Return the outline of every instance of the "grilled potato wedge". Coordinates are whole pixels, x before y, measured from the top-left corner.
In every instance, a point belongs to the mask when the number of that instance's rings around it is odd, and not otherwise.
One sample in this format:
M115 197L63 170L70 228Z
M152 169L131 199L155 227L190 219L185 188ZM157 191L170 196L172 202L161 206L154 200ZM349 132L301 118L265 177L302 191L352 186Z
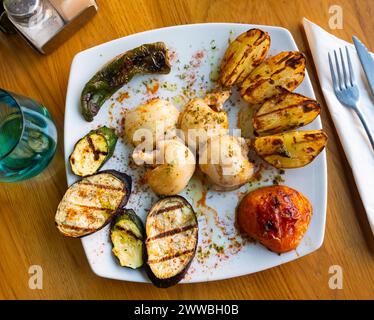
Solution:
M306 165L313 161L326 145L327 141L327 135L321 130L307 130L305 131L292 131L275 135L261 137L254 139L254 148L258 155L270 164L277 168L281 168L285 169L290 168L298 168Z
M223 86L228 87L241 83L252 71L256 67L263 62L270 47L270 36L265 32L259 29L251 29L238 36L235 40L230 43L228 48L225 53L220 68L220 82Z
M194 210L187 200L180 196L173 196L163 198L154 204L149 213L146 220L146 233L147 237L146 241L145 262L146 260L145 269L150 279L155 286L163 288L169 287L178 283L184 276L195 254L198 240L198 222Z
M305 75L305 67L306 61L304 55L300 52L283 52L271 57L266 60L253 70L240 86L240 93L244 100L252 104L257 104L262 102L266 99L283 92L285 88L289 91L293 91L303 80Z
M131 179L129 175L112 170L107 170L85 178L70 186L59 205L55 216L55 220L57 227L62 234L69 237L82 237L93 233L99 230L109 223L118 209L126 205L131 192Z
M315 100L296 93L286 92L268 99L264 102L255 113L252 119L254 131L255 135L268 135L287 131L301 127L313 121L319 114L321 109L319 103Z

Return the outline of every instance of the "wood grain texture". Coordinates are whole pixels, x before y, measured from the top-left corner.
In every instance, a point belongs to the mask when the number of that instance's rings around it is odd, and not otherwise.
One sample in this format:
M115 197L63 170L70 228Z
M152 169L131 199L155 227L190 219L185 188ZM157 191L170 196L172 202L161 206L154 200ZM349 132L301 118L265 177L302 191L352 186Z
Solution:
M0 36L0 87L37 99L48 107L56 121L59 132L58 152L46 171L34 179L19 184L0 184L0 299L214 299L317 299L374 298L374 240L348 164L326 107L323 98L301 23L302 17L306 17L338 36L349 41L352 34L356 35L374 50L374 6L372 1L360 0L297 0L257 0L246 1L234 0L119 0L99 1L100 12L75 35L57 50L48 56L41 56L31 50L16 36ZM308 58L308 69L318 99L323 106L322 121L330 139L327 150L329 181L327 223L324 244L317 252L295 261L260 273L224 281L177 286L166 290L157 289L150 285L129 283L99 278L92 273L79 240L64 239L54 227L55 210L67 187L66 183L63 154L63 130L65 97L71 61L75 54L82 50L116 38L142 31L172 25L202 22L235 22L274 25L285 27L291 31L301 51L305 52ZM41 265L44 272L43 290L30 290L28 286L28 269L30 265ZM329 30L328 23L329 16L328 9L331 4L341 5L344 15L344 28L340 30ZM328 285L330 265L341 265L344 273L344 286L342 290L331 290Z

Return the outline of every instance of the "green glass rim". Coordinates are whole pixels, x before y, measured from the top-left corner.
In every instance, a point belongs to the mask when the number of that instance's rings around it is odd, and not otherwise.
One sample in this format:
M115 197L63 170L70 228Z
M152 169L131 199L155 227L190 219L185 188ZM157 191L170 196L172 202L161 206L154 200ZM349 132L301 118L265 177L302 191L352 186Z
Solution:
M22 110L22 109L17 101L14 97L10 92L0 88L0 92L4 94L10 98L14 104L14 107L16 107L21 115L22 123L22 129L20 134L17 140L14 144L10 149L10 150L6 152L3 156L0 156L0 161L5 158L11 153L12 153L19 143L24 133L25 125L24 118L24 114Z

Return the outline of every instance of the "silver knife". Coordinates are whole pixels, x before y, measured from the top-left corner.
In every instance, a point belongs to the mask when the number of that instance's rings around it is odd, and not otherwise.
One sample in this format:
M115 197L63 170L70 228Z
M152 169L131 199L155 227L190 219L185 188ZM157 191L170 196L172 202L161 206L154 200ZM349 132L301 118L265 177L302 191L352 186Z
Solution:
M358 54L360 60L363 68L370 87L372 95L374 96L374 61L369 51L368 50L360 40L355 36L352 37L352 38Z

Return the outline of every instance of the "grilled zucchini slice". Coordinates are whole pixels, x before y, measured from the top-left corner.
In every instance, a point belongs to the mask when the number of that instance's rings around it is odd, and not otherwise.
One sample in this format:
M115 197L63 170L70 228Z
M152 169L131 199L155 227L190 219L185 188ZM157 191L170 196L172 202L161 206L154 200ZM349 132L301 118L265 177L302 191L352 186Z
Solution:
M292 131L276 135L267 136L256 138L254 141L254 148L257 154L267 162L277 168L281 168L285 169L290 168L297 168L302 167L312 162L325 147L327 143L327 135L321 130L307 130L303 131Z
M55 220L58 230L64 235L70 237L82 237L93 233L99 230L109 223L118 209L126 205L131 192L131 177L123 173L112 170L107 170L85 178L73 184L66 192L57 209Z
M265 32L259 29L251 29L238 36L235 40L230 43L228 48L225 53L220 68L220 82L223 86L228 87L241 83L251 72L256 67L263 62L270 47L270 36Z
M112 251L118 260L121 266L135 269L141 267L143 264L143 259L145 231L142 222L132 209L119 209L112 223L111 232L111 239L113 247Z
M285 90L292 91L303 81L305 74L305 66L306 62L305 57L301 52L282 52L267 59L251 72L251 73L240 86L240 93L244 100L252 104L257 104L262 102L266 99L283 92Z
M187 200L180 196L164 197L153 205L146 219L146 262L145 266L147 274L155 286L163 288L169 287L178 283L184 276L195 254L198 238L198 225L196 216L192 207Z
M298 128L306 125L314 120L320 113L321 108L319 104L316 100L306 97L300 94L289 92L284 93L266 100L256 111L252 119L254 131L255 135L266 135L278 133Z
M99 111L104 102L110 98L117 90L132 79L136 74L166 74L170 72L170 65L168 59L166 45L162 42L145 44L124 53L116 57L108 63L91 78L84 88L81 95L81 110L82 114L87 121L93 121L93 119Z
M112 156L118 139L113 129L104 126L95 130L90 131L88 134L77 142L72 153L69 158L70 165L73 173L79 176L85 177L96 173Z

